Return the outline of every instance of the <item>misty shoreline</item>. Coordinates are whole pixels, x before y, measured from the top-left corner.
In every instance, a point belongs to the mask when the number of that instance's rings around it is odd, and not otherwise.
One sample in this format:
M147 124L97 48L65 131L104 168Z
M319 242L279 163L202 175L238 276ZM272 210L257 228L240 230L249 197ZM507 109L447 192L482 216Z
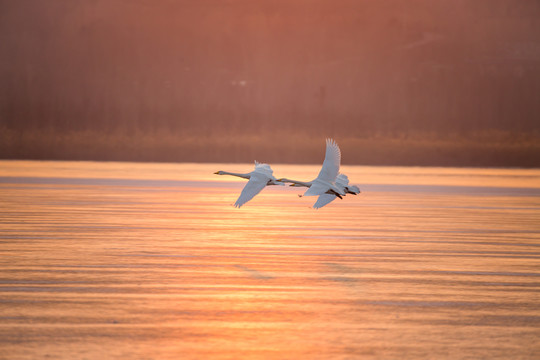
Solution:
M197 136L167 131L149 132L117 132L105 133L90 131L57 132L44 130L15 131L3 128L0 132L0 158L19 160L77 160L100 161L157 162L247 163L255 160L272 163L295 164L320 164L324 156L323 137L304 134L276 133L267 135L249 134L220 134ZM419 166L494 167L516 167L531 168L540 167L540 135L534 133L518 134L499 132L485 132L473 134L449 134L421 133L388 135L376 134L362 138L341 136L335 137L343 151L342 163L352 165Z

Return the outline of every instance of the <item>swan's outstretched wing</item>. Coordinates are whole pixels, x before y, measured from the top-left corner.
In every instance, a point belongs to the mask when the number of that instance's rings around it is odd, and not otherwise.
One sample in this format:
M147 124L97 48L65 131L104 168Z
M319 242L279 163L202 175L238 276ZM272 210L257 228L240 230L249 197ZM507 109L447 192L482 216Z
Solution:
M339 148L335 141L331 139L326 139L326 152L325 159L319 174L317 178L324 181L330 182L334 182L339 172L341 153Z
M314 209L318 209L328 204L337 198L338 197L332 194L325 194L327 193L320 195L317 200L313 206Z
M260 163L256 161L255 162L255 171L263 174L267 176L272 178L273 176L273 171L269 165L268 164Z
M250 178L250 179L246 185L243 189L239 197L235 203L234 206L239 208L240 207L249 201L261 191L267 184L268 178L262 174L256 172L252 172Z

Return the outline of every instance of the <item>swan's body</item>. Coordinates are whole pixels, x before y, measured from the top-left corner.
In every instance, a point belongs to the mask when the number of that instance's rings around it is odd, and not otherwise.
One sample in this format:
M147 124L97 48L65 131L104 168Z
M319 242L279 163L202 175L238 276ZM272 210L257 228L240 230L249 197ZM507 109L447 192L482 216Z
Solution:
M352 185L348 185L349 181L346 175L339 173L341 154L339 147L333 140L327 138L326 145L326 152L324 162L317 178L312 181L306 182L284 178L278 180L284 182L291 183L290 186L303 187L309 187L303 196L320 196L313 207L317 209L328 204L337 197L341 198L348 193L356 195L360 192L359 187Z
M273 172L271 168L268 164L262 164L255 161L255 170L249 173L235 173L223 171L219 171L214 174L221 175L230 175L244 178L249 180L234 205L236 207L240 207L249 201L261 191L265 187L268 185L284 185L284 183L280 182L273 176Z

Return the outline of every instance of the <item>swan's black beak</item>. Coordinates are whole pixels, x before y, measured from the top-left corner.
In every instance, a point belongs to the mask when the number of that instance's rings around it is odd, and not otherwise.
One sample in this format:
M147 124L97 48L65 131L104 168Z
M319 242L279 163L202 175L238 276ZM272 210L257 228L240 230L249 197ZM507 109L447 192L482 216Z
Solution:
M215 174L219 174L219 171L215 172L213 173Z

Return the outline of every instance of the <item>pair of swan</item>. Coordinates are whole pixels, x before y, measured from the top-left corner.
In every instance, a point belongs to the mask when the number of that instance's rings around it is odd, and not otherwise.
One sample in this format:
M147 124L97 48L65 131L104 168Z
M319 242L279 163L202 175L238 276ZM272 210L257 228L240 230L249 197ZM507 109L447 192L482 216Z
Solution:
M241 177L249 180L234 205L236 207L240 207L249 201L261 191L265 187L271 185L284 185L291 182L290 186L301 187L307 187L308 189L304 194L298 196L319 196L313 207L316 209L323 207L339 197L340 199L347 194L352 194L356 195L361 192L358 187L353 185L349 185L349 181L346 175L339 173L341 153L336 141L327 138L325 159L317 178L312 181L306 182L288 179L286 178L276 179L271 168L268 164L263 164L256 162L254 171L245 174L222 171L218 171L214 174L223 175L231 175Z

